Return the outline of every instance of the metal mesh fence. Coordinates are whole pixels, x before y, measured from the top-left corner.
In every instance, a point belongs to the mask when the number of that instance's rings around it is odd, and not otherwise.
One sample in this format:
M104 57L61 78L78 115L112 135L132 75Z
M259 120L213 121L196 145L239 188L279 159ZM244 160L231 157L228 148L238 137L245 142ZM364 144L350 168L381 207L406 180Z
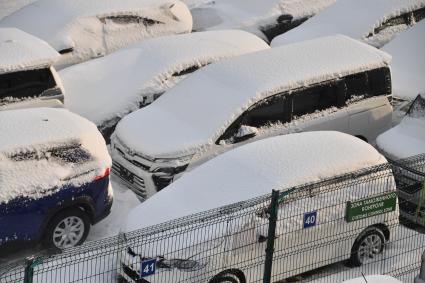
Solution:
M263 282L266 262L266 246L275 248L268 250L272 260L270 277L272 282L314 281L321 282L340 282L344 280L370 274L387 274L398 278L404 282L411 282L418 273L421 255L425 246L425 238L423 225L425 196L425 154L407 159L350 173L330 179L293 188L279 188L279 194L271 194L175 220L140 230L97 241L89 242L82 246L65 250L61 254L37 256L31 261L22 261L0 267L0 282L117 282L118 278L133 282ZM274 212L278 214L275 222L271 216ZM269 235L272 225L275 232Z

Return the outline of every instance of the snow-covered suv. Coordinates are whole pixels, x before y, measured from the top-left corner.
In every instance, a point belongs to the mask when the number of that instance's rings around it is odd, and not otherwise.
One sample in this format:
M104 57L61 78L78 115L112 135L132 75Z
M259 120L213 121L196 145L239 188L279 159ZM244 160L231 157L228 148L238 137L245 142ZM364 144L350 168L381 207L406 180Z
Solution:
M64 91L60 80L53 66L54 62L59 58L59 54L45 42L35 37L15 28L0 28L0 110L34 107L62 107L64 99Z
M375 48L344 36L331 36L240 56L210 65L198 71L167 92L152 104L125 117L117 126L111 140L113 171L118 175L141 197L150 196L170 183L176 175L194 167L217 155L240 145L270 136L282 135L294 132L317 130L335 130L345 132L371 142L381 133L390 128L392 109L387 97L391 92L390 56Z

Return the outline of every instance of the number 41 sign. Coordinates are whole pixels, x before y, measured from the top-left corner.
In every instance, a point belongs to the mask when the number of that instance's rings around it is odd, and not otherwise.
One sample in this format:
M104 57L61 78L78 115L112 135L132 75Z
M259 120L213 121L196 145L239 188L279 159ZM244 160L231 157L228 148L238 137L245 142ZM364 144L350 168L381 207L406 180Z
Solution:
M140 275L141 278L149 276L155 274L156 266L156 259L149 259L151 260L146 260L141 262L141 266Z

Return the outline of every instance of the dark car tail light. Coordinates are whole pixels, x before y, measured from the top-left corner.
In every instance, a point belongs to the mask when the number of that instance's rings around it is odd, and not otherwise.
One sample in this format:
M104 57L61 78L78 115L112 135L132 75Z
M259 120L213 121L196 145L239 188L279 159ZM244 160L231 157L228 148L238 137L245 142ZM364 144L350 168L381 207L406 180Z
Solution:
M101 179L110 175L110 169L109 167L107 168L106 169L103 175L99 176L96 176L94 180L96 181Z

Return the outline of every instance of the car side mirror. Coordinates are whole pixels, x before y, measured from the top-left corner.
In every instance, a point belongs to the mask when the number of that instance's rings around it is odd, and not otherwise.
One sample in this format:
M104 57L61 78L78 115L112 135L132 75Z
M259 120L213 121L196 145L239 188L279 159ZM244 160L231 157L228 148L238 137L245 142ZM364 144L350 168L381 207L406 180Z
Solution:
M238 129L238 130L234 136L233 139L235 143L236 143L247 140L257 135L258 131L258 129L254 127L243 125Z

